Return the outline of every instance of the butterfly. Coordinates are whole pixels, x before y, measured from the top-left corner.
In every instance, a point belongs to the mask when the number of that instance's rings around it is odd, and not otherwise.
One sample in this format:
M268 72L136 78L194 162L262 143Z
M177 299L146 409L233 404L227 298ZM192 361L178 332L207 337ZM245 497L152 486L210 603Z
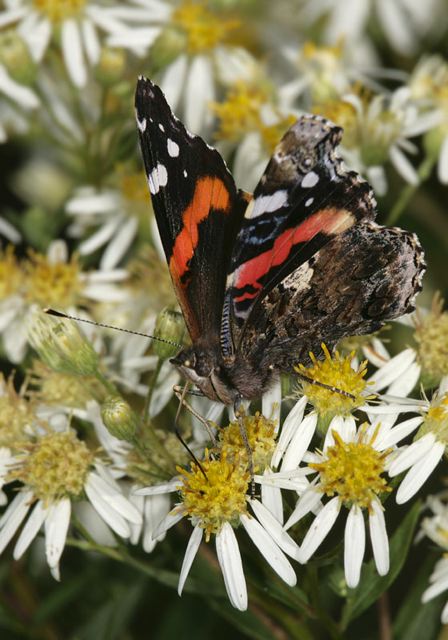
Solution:
M298 363L309 363L309 352L319 353L323 342L331 350L342 337L374 333L388 320L411 312L425 269L423 251L416 236L402 229L382 227L375 222L376 204L371 187L356 172L346 170L336 152L343 130L325 118L313 114L300 117L281 138L253 194L238 189L220 154L200 137L190 133L172 112L159 86L140 76L135 93L136 118L145 169L155 215L175 292L192 342L170 361L210 399L229 404L260 397L282 372L293 372Z

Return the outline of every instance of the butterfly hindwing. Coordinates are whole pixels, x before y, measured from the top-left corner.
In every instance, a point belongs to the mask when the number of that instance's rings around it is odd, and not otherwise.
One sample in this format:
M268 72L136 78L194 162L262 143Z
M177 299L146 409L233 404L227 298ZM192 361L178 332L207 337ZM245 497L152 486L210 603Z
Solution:
M385 228L373 222L364 222L337 236L272 290L264 299L259 310L245 334L240 346L242 358L250 360L254 366L263 369L271 365L283 371L291 371L295 364L308 362L309 352L320 353L322 341L331 349L342 337L367 334L377 330L388 320L412 311L415 296L421 288L421 281L425 265L422 250L415 235L396 228Z
M321 117L308 115L300 118L287 132L277 147L256 189L246 212L234 246L228 278L224 313L233 318L233 341L237 343L250 319L269 291L334 238L362 220L374 219L376 203L369 185L354 172L347 172L334 151L341 138L342 130Z
M175 290L193 341L201 337L219 336L226 273L233 243L247 202L236 188L233 179L219 153L207 145L200 137L190 134L172 112L161 90L149 80L140 77L137 86L135 103L137 121L143 158L154 210L162 242Z

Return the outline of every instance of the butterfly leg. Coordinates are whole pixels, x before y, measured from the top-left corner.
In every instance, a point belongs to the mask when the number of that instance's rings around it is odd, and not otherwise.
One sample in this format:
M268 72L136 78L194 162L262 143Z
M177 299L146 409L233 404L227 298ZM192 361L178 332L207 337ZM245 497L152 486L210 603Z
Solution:
M183 400L188 388L188 383L186 383L181 393L181 402L180 402L176 413L175 422L175 434L178 439L182 445L186 450L192 459L197 465L200 470L206 479L208 478L200 462L196 456L185 441L180 431L178 422L179 422L180 411L183 405Z
M202 416L185 400L185 396L187 392L188 388L188 381L183 388L176 384L173 388L175 394L179 401L179 405L176 417L176 425L181 408L183 406L196 418L203 424L208 434L213 447L217 446L217 441L212 429L208 421Z
M235 416L238 421L241 437L245 447L248 459L248 469L251 480L250 490L252 499L255 495L254 469L253 460L252 449L250 445L246 428L243 420L245 413L243 399L240 395L234 402L234 410Z

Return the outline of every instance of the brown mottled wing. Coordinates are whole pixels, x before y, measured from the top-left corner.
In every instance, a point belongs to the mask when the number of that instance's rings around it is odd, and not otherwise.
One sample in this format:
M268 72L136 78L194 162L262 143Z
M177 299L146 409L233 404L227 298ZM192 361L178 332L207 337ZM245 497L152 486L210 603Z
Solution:
M353 227L336 237L271 291L263 301L262 308L244 335L240 353L255 366L264 369L270 366L283 371L290 371L295 364L308 362L309 352L320 353L322 341L331 349L342 337L367 334L379 329L386 321L411 312L417 292L421 289L421 281L425 266L422 249L415 235L397 228L382 227L373 222L364 222Z

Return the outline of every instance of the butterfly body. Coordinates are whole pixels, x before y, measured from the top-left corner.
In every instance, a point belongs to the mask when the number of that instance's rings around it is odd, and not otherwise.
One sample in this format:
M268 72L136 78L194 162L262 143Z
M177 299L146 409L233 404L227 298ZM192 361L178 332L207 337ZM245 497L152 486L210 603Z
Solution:
M145 167L154 210L172 280L193 343L171 360L187 379L191 380L208 398L230 404L244 398L258 398L282 372L291 372L298 363L307 363L310 351L320 354L322 341L331 349L342 337L370 333L380 328L385 321L411 311L416 293L420 290L424 266L423 252L415 235L399 229L383 227L375 223L376 205L370 186L355 173L346 170L335 152L343 130L322 117L311 115L300 117L279 142L252 196L239 190L220 155L200 138L189 133L171 111L160 89L146 78L140 78L136 94L136 116Z

